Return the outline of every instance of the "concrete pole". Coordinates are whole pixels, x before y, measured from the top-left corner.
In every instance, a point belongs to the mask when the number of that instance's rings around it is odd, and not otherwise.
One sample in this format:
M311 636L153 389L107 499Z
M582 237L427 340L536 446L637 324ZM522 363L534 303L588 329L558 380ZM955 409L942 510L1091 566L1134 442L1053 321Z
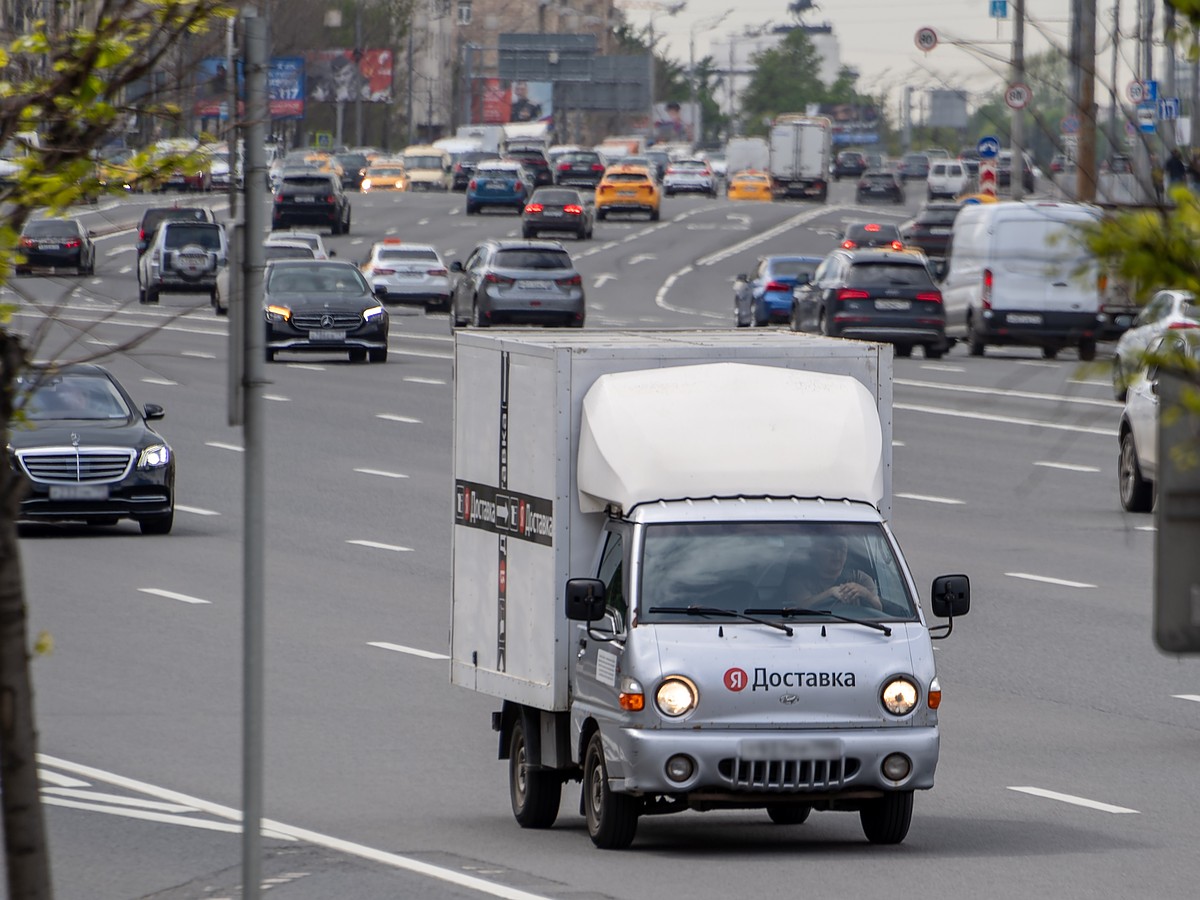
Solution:
M364 145L364 124L363 89L364 85L356 80L355 117L355 139L357 148ZM355 45L354 49L355 65L361 80L361 62L363 51L362 22L362 0L355 0Z
M1163 49L1162 96L1169 97L1177 97L1175 42L1173 36L1176 26L1176 10L1170 2L1164 2L1163 19L1164 44ZM1176 121L1170 121L1165 127L1164 140L1169 150L1174 150L1177 146Z
M246 88L245 190L243 274L243 302L229 312L241 316L244 360L242 394L243 415L244 543L243 572L243 805L242 838L243 860L242 891L243 900L259 900L262 893L261 836L263 813L265 598L265 550L266 460L263 392L266 386L263 312L262 307L264 259L262 240L266 223L266 176L265 143L268 108L267 93L266 19L258 17L255 8L247 6L242 11Z
M1120 41L1120 0L1114 0L1112 34L1111 38L1112 48L1110 70L1109 96L1110 102L1108 134L1110 153L1115 152L1120 143L1119 115L1120 103L1120 95L1117 82Z
M1012 162L1010 173L1010 197L1015 201L1022 199L1024 192L1023 178L1024 172L1024 109L1013 109L1011 123L1011 143ZM1014 15L1012 61L1012 84L1025 83L1024 48L1024 0L1014 0L1013 7Z
M228 116L226 122L227 158L229 170L229 183L228 192L229 210L228 215L230 219L237 219L238 189L236 176L238 157L238 137L240 132L236 124L238 117L237 77L235 51L235 22L232 18L226 20L226 82L225 89L228 106Z
M1096 0L1082 0L1079 19L1081 76L1078 103L1078 116L1080 123L1077 169L1076 196L1080 202L1094 202L1096 198L1096 140L1097 120L1095 99L1096 33Z

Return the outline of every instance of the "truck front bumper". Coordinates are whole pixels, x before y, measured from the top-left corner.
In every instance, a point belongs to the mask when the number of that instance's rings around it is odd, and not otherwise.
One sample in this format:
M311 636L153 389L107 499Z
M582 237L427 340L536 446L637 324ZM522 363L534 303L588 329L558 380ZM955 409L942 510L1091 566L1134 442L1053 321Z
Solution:
M703 794L710 797L726 795L732 802L752 794L810 796L814 799L832 799L887 791L931 789L939 753L939 730L934 726L798 732L708 731L658 731L624 728L604 733L612 790L638 794ZM908 776L895 780L883 774L883 761L896 753L910 761ZM678 781L668 776L668 762L679 755L691 760L691 774Z

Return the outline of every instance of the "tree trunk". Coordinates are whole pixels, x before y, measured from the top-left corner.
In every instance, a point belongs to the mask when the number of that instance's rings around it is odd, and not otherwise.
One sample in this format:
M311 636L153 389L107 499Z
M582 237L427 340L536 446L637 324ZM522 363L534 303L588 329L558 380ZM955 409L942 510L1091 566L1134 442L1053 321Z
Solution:
M8 894L14 900L48 900L52 897L48 847L38 784L37 750L25 598L16 526L22 484L6 459L0 463L0 559L0 773ZM6 432L12 416L14 391L25 360L25 353L20 337L0 330L0 417Z

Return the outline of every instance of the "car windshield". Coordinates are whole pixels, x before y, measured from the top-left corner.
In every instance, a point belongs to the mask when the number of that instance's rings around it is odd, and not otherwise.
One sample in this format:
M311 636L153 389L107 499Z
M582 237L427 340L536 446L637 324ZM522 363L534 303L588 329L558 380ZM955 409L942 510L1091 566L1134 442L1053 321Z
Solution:
M370 293L370 289L358 269L349 265L277 265L270 266L266 291L273 294L294 293L309 293L338 294L353 296Z
M600 161L598 154L593 153L575 152L571 152L562 155L559 159L559 163L582 164L598 164Z
M932 225L948 225L954 222L958 213L958 209L950 209L946 210L926 210L919 215L917 222L921 224Z
M436 252L430 249L385 249L378 252L377 259L381 261L404 261L413 260L437 262L438 258Z
M861 261L852 266L846 278L846 286L851 287L897 286L906 287L932 287L933 283L927 269L923 263L905 264L890 262L871 262Z
M404 164L407 169L442 169L445 163L441 157L432 155L416 155L410 156L406 155L404 158Z
M788 278L795 278L801 281L809 280L819 264L819 261L783 260L775 260L770 263L770 277L775 278L781 277Z
M331 190L332 182L329 177L321 175L285 175L283 183L286 187L321 190Z
M578 192L566 190L557 190L547 191L543 190L535 193L531 199L531 202L541 203L545 205L560 206L571 204L579 205L582 201Z
M171 249L176 249L191 245L200 246L207 250L219 250L221 246L220 227L216 225L209 225L197 223L180 223L174 222L169 224L163 240L164 247Z
M614 173L606 177L611 182L629 184L644 184L648 182L648 176L644 174L634 173Z
M306 246L300 247L273 245L267 245L264 249L265 260L284 259L310 259L314 258L313 250Z
M284 232L275 232L270 235L268 239L275 238L296 242L301 242L310 246L314 251L318 249L320 245L320 236L297 232Z
M859 243L889 243L895 240L899 240L898 226L887 224L879 225L862 225L852 226L847 229L846 238Z
M504 269L570 270L572 266L568 252L548 249L519 248L521 249L505 249L497 252L494 267Z
M23 232L26 237L78 237L80 232L77 223L72 221L39 220L27 222Z
M894 184L894 177L889 173L878 172L876 173L868 173L865 177L868 182L883 184Z
M368 169L367 174L370 177L396 177L404 175L405 169L401 166L382 166L380 167L372 167Z
M35 377L28 378L29 386L37 385L32 393L17 402L17 408L23 411L26 418L33 421L64 419L104 420L129 418L131 412L124 399L111 381L103 377L65 374L48 378L38 383Z
M480 165L476 170L477 177L487 178L489 177L510 179L518 177L519 169L514 166L505 167L499 166L484 166Z
M650 612L657 607L701 606L743 613L750 608L769 618L774 611L782 619L786 608L828 609L861 621L916 618L915 604L900 567L881 525L868 523L762 522L713 522L681 524L653 524L646 526L640 570L640 621L644 624L671 622L703 623L705 618L677 612ZM849 604L818 596L839 581L869 586L880 606ZM836 560L830 558L833 545L843 552Z

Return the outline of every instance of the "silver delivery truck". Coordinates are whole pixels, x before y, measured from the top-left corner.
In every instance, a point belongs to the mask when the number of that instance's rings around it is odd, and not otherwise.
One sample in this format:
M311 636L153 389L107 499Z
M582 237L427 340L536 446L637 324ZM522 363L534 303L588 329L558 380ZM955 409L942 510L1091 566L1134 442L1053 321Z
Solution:
M526 828L548 828L557 820L564 783L582 781L581 810L596 846L619 849L632 843L640 817L689 810L762 808L776 824L799 824L814 810L856 811L869 841L896 844L908 834L915 791L932 788L938 756L940 690L930 632L944 636L970 605L967 576L940 576L928 596L930 612L951 622L927 626L916 586L888 524L891 490L891 347L793 332L457 332L456 337L451 682L501 701L491 720L508 767L513 815Z

